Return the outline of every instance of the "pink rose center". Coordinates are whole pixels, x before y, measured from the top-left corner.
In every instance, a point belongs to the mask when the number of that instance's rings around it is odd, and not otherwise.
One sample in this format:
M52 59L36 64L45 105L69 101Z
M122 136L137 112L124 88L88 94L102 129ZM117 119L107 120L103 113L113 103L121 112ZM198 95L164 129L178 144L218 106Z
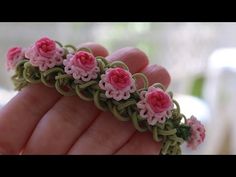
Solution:
M37 41L36 43L36 47L40 55L44 56L45 57L50 57L54 55L56 51L56 43L54 41L50 39L45 37L46 38L43 38Z
M123 69L119 68L114 68L116 69L111 70L109 73L108 79L110 84L115 88L119 90L121 90L125 88L131 84L131 78L128 72Z
M159 90L151 92L147 96L147 102L150 106L152 110L156 113L160 113L164 111L167 111L171 105L171 101L169 96L163 91Z
M12 61L20 55L22 50L20 47L16 47L9 49L9 50L7 54L7 57L8 61Z
M82 51L80 51L76 53L74 57L73 64L80 67L86 71L88 71L92 69L96 66L96 64L95 60L96 60L94 56L88 52Z

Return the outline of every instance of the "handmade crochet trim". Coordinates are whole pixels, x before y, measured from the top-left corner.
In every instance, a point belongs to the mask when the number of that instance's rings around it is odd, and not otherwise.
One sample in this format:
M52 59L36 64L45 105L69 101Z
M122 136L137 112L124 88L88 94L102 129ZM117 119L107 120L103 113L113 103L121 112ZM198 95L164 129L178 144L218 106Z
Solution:
M54 87L60 93L65 96L71 96L76 95L83 100L89 101L93 101L96 107L103 111L110 111L115 117L121 121L131 121L138 132L142 132L151 131L154 141L161 142L161 154L181 154L181 150L180 146L186 141L188 147L194 149L205 140L205 130L204 125L193 116L188 119L181 113L179 103L173 99L173 92L166 92L163 85L158 83L149 86L147 77L142 73L131 74L127 65L120 61L109 62L104 58L99 56L95 57L90 49L86 48L77 48L71 45L64 45L47 37L40 39L28 48L15 47L10 49L7 53L7 62L6 66L9 71L15 69L15 74L11 77L16 90L20 90L29 84L42 83L48 87ZM143 80L143 86L140 90L136 88L136 82L139 77Z

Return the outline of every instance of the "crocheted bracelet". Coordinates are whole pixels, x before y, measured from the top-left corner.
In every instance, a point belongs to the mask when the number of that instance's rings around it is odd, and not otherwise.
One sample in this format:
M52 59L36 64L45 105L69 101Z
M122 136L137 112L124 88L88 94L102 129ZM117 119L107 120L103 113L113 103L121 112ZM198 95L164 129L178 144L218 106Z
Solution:
M40 39L28 48L15 47L8 50L7 55L7 70L15 69L15 74L11 77L16 90L20 90L29 84L42 83L48 87L54 87L60 93L65 96L71 96L76 95L83 100L90 101L94 101L95 106L102 111L110 111L115 117L121 121L131 121L138 132L151 131L154 141L162 143L161 154L181 154L181 144L186 141L188 147L194 149L205 140L205 128L193 115L188 119L181 113L179 103L173 99L173 93L165 91L163 85L158 83L149 86L147 77L142 73L131 74L126 64L120 61L109 62L104 58L99 56L95 57L90 49L86 48L77 48L72 45L64 45L58 42L45 37ZM136 83L137 79L143 79L143 88L137 89Z

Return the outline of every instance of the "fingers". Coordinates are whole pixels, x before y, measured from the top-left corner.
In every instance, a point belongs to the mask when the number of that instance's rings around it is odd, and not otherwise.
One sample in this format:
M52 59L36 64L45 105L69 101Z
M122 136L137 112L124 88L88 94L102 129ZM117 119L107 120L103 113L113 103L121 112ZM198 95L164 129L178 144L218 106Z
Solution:
M150 132L141 133L139 132L135 132L134 136L120 149L114 154L121 155L129 155L127 154L134 155L153 155L158 154L160 153L161 145L160 143L154 141Z
M92 121L97 117L100 112L95 106L93 102L84 101L78 98L78 96L71 97L62 97L54 106L41 120L34 131L27 144L23 153L24 154L65 154L72 145L73 142L75 142L80 133L89 126Z
M84 133L78 140L68 153L71 154L111 154L115 152L127 142L132 136L136 132L131 122L122 122L118 120L109 112L105 112L99 115L99 116L93 123ZM163 69L156 65L150 65L141 71L147 76L150 81L150 85L156 82L162 82L162 79L157 76L162 75ZM170 78L167 76L163 76L167 79ZM142 68L141 66L136 68ZM150 134L148 135L153 137Z
M25 144L29 138L33 130L39 121L46 112L60 99L61 95L57 93L55 89L48 88L41 84L34 84L25 88L14 97L5 107L0 110L0 153L7 154L15 154L19 153L21 149ZM105 48L97 44L91 43L89 44L85 44L86 47L90 47L95 55L107 55L108 53Z
M54 89L48 88L40 84L34 84L36 85L31 85L24 89L20 92L4 107L0 111L0 152L3 154L15 154L19 153L21 148L25 143L39 120L54 104L60 97L60 96Z
M74 97L64 97L57 102L54 106L43 118L39 123L36 128L25 148L24 154L63 154L67 152L76 140L88 127L97 116L101 112L95 107L93 102L89 102L83 101L76 96ZM143 58L143 54L140 56L137 49L129 49L129 53L125 47L125 52L122 51L122 49L115 53L115 56L123 61L128 64L131 70L137 70L134 68L143 68L147 63L147 59ZM137 63L134 67L132 64L126 61L133 60L134 55Z

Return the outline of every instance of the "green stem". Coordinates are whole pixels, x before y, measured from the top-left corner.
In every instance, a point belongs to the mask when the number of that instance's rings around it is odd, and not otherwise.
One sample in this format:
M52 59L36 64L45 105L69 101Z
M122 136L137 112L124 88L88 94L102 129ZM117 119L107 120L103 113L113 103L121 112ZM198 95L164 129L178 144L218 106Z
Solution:
M97 90L94 95L94 102L97 108L103 111L107 111L107 108L101 105L99 95L100 95L100 91L98 90Z
M60 42L55 40L55 43L59 45L60 47L64 47L63 46Z
M128 71L129 71L129 69L127 65L123 62L121 61L115 61L111 63L110 62L109 67L114 67L119 66Z
M73 79L73 77L67 74L60 74L55 77L56 80L65 79Z
M76 51L83 51L88 52L92 54L93 54L92 50L88 48L84 47L80 48Z
M140 127L137 116L137 113L134 112L131 117L134 127L140 132L144 132L148 130L147 129L146 127L144 128Z
M119 104L117 107L117 108L119 111L126 108L127 107L131 106L132 105L136 105L137 101L136 103L136 100L132 99L133 100L129 100L122 104Z
M164 146L162 148L161 152L163 155L167 154L167 152L171 143L168 139L164 144Z
M117 110L116 106L113 106L112 111L113 114L118 120L123 121L127 121L131 118L128 117L125 117L121 115L120 114Z
M174 105L175 104L178 114L180 114L180 107L177 101L175 100L173 100Z
M173 140L180 143L183 143L185 141L183 139L178 137L175 135L167 137L171 140Z
M104 57L100 56L96 56L97 61L98 60L100 60L106 65L110 64L108 62Z
M64 91L61 87L61 85L59 81L60 80L56 80L55 84L55 88L56 88L58 92L65 96L74 96L75 94L72 90L68 91Z
M40 83L41 79L39 70L38 69L38 68L32 66L29 62L25 62L24 65L23 76L26 81L30 83ZM37 79L33 78L35 77L39 77ZM35 75L39 74L38 75L38 76Z
M140 78L138 77L142 78L143 82L143 88L140 89L147 89L149 84L148 79L145 74L141 73L136 73L131 76L137 81L137 78Z
M54 67L56 68L52 68L47 70L43 72L41 72L41 80L43 84L49 87L55 87L55 83L57 79L56 78L57 76L63 74L64 72L64 70L63 69L59 67Z
M164 92L165 88L161 83L156 83L151 86L153 86L157 88L159 88L163 90Z
M66 48L71 48L75 53L77 50L78 49L74 46L69 44L64 46Z
M76 85L75 88L76 93L82 100L89 101L93 101L93 97L88 97L84 95L79 87L79 85Z
M158 133L159 134L165 136L172 135L176 133L178 131L176 129L166 130L160 130L159 128Z
M153 130L153 139L157 142L161 142L159 141L163 140L158 137L158 131L157 126L154 126L152 132Z
M84 89L92 85L97 84L97 81L92 80L92 81L87 82L83 84L78 85L80 89Z
M183 117L184 119L184 124L187 124L187 119L184 114L180 114L182 119Z

